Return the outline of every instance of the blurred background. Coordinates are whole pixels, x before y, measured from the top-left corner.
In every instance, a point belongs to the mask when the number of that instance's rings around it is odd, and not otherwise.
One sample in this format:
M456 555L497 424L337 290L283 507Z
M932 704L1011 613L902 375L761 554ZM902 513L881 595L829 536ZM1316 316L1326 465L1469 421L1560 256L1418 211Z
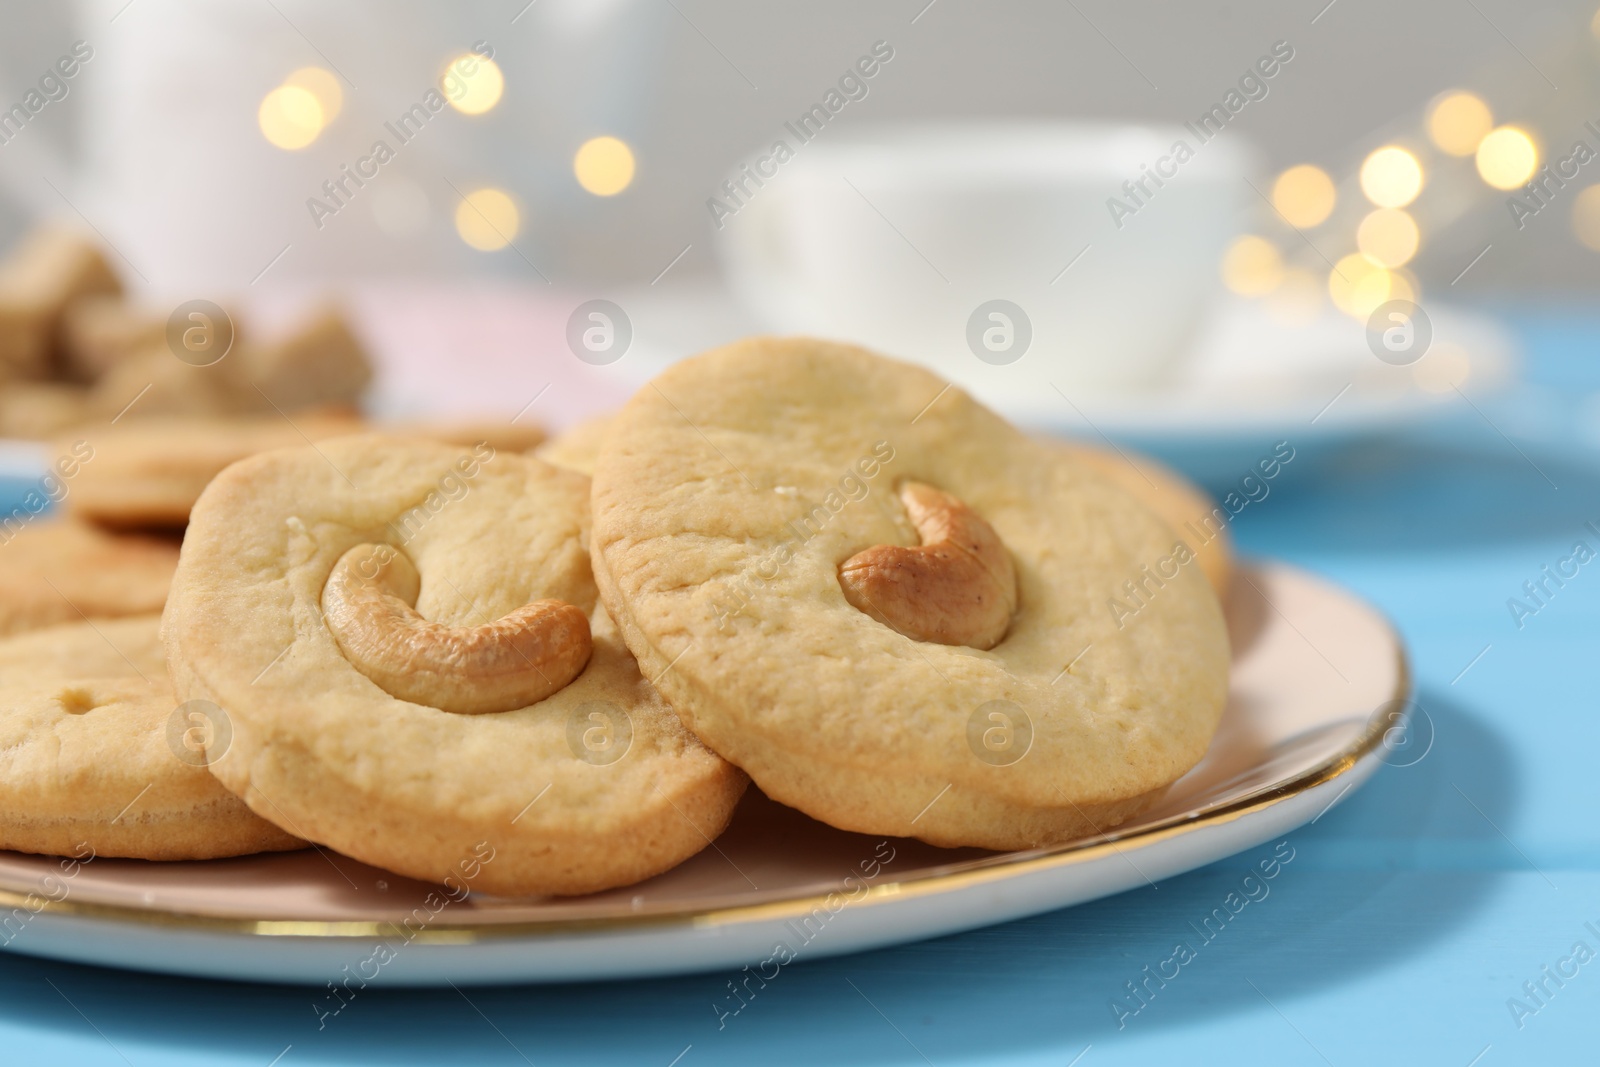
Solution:
M9 5L0 57L0 101L21 103L75 46L86 57L39 110L0 128L0 237L13 240L43 219L93 229L132 292L155 303L392 279L449 281L477 294L522 286L584 298L722 283L727 199L721 183L776 139L879 42L893 54L817 138L843 142L912 121L1084 120L1177 126L1208 113L1275 45L1293 55L1227 123L1227 141L1250 188L1214 203L1234 238L1204 268L1214 281L1292 321L1334 308L1360 320L1385 299L1546 300L1589 293L1600 279L1600 165L1577 168L1547 208L1519 218L1508 198L1581 139L1597 148L1600 47L1581 2L1382 5L1369 0L1169 5L1002 3L742 5L713 0L547 0L443 5L183 4L161 0ZM745 297L738 329L796 325ZM664 352L725 338L662 327ZM1063 264L1095 234L1060 232L1057 251ZM897 236L920 250L914 219ZM389 391L392 406L415 406L417 397ZM965 255L960 243L939 250L955 262ZM871 206L894 227L892 204Z
M1296 56L1265 98L1237 116L1235 128L1257 147L1266 179L1297 163L1318 166L1342 192L1338 219L1316 228L1330 255L1351 252L1364 207L1355 185L1364 157L1385 143L1403 144L1428 169L1417 213L1449 216L1426 232L1411 270L1445 285L1486 242L1511 241L1476 266L1457 288L1538 296L1591 290L1599 280L1600 205L1574 215L1575 188L1560 211L1517 232L1500 193L1474 180L1476 116L1458 117L1445 147L1429 136L1429 104L1447 91L1470 91L1485 105L1486 130L1509 124L1529 134L1543 162L1584 134L1600 72L1600 45L1588 31L1593 5L1569 0L1522 6L1498 0L1391 5L1369 0L1145 4L1015 2L752 5L710 0L548 0L448 4L186 4L159 0L7 5L0 55L0 100L17 102L76 40L94 49L64 100L53 102L0 151L0 236L14 237L40 216L91 222L154 287L246 287L287 243L274 277L482 274L587 286L649 281L688 244L675 273L715 272L707 199L729 172L813 103L874 41L887 40L896 52L867 98L838 116L839 127L916 119L1017 117L1182 122L1203 113L1276 40L1290 41ZM472 78L471 93L383 167L381 178L318 230L304 202L360 155L478 42L488 46L501 77ZM461 196L483 188L510 196L518 249L477 250L455 221ZM293 92L273 110L269 96L307 68L314 107ZM580 150L597 137L623 142L577 169ZM1428 205L1449 191L1472 201L1466 210ZM1286 253L1294 234L1267 227Z
M1528 8L1498 0L1394 6L1367 0L1159 5L1043 2L748 5L712 0L546 0L451 4L183 4L161 0L7 5L0 63L0 242L55 221L92 236L135 301L160 314L191 298L218 300L268 332L311 299L341 301L380 369L364 401L369 411L514 410L545 385L558 387L541 418L555 427L615 404L668 360L758 329L840 336L931 364L1021 421L1048 429L1104 431L1163 453L1212 481L1242 460L1240 441L1318 412L1343 384L1355 389L1317 422L1318 432L1349 433L1435 414L1516 380L1517 344L1493 323L1461 309L1579 302L1600 283L1600 162L1600 48L1591 5L1563 0ZM1031 317L1032 357L1015 367L967 351L989 322L984 300L1003 297ZM598 298L624 314L618 363L569 354L572 316ZM1425 342L1410 360L1372 360L1396 299L1424 309ZM1177 136L1202 153L1170 190L1146 177ZM1573 432L1592 436L1596 403L1569 397ZM893 149L886 170L869 156L913 131L930 150ZM1221 451L1190 456L1196 432ZM1005 123L1005 144L981 142Z

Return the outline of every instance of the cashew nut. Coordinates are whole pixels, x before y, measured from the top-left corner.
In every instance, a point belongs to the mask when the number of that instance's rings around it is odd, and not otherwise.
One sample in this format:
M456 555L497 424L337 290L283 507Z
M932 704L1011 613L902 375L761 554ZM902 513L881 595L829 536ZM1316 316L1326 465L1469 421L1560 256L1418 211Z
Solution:
M586 666L593 646L587 617L578 607L551 598L532 602L495 621L478 626L453 627L425 620L413 607L420 591L420 576L408 557L388 545L361 544L345 553L335 565L323 590L323 606L327 625L350 664L394 697L450 712L473 714L511 710L541 701L570 683Z
M1017 582L1011 557L993 528L959 499L922 483L905 482L899 495L923 543L917 547L878 545L855 554L839 566L839 578L846 598L853 606L911 639L990 650L1004 637L1018 603Z

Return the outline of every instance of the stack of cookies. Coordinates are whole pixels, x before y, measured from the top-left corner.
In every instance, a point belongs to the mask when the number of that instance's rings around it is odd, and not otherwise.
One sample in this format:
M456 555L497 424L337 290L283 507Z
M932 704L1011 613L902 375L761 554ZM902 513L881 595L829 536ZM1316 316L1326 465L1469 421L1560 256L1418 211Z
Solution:
M366 428L355 407L373 376L369 358L339 313L320 309L276 339L256 343L239 335L229 313L205 301L189 301L165 316L128 302L110 258L94 243L70 231L47 229L31 234L0 263L0 437L33 440L46 450L48 469L0 513L0 808L0 847L59 853L190 860L304 845L255 815L208 773L194 740L210 723L178 712L158 642L159 627L190 510L209 480L225 467L256 452L346 435ZM395 433L527 449L544 439L537 428L467 423L392 426Z
M96 244L70 230L42 229L28 235L0 264L0 437L43 439L94 423L185 416L209 418L278 415L320 408L350 413L372 378L372 368L359 342L336 310L322 308L280 338L259 342L240 335L230 314L207 300L186 301L167 315L127 301L113 264Z
M931 373L852 347L802 339L753 339L683 361L644 387L623 409L526 454L482 439L469 444L366 432L255 453L221 469L194 501L156 646L153 621L119 623L92 652L33 635L34 646L0 650L0 729L13 734L0 767L0 848L194 859L314 843L404 875L499 895L587 893L648 879L707 847L726 826L747 785L840 829L997 850L1044 847L1102 831L1145 810L1206 751L1227 697L1229 652L1221 605L1230 563L1221 538L1192 551L1175 531L1211 506L1153 463L1027 436Z

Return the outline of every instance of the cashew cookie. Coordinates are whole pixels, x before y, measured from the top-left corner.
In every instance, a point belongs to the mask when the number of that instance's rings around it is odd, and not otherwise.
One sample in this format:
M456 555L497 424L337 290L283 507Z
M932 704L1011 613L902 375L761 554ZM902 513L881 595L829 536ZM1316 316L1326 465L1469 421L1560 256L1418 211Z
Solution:
M949 384L921 369L847 346L803 339L751 339L677 363L634 396L616 418L594 469L592 555L601 597L639 661L696 736L750 774L767 795L844 830L917 837L938 845L1012 849L1047 845L1104 829L1146 808L1205 752L1220 718L1228 688L1229 642L1217 597L1169 524L1058 444L1032 440Z
M1040 437L1073 454L1144 503L1162 518L1190 544L1197 562L1220 599L1225 602L1233 573L1231 538L1226 527L1217 523L1215 503L1200 489L1175 472L1147 456L1131 450L1102 448L1079 442ZM533 454L552 464L592 475L599 452L610 434L615 414L592 416L540 445Z
M305 844L254 814L205 770L205 741L218 748L227 744L228 723L206 704L180 708L168 681L159 636L159 615L67 624L0 641L0 848L53 855L126 857L153 860L195 860L300 848Z
M584 893L629 884L668 869L702 849L728 822L748 779L693 738L643 676L598 601L586 547L589 480L523 455L367 434L265 453L229 467L210 484L194 508L163 628L179 698L212 700L232 719L232 744L210 770L258 813L301 836L398 873L439 882L471 872L470 889L501 895Z
M1124 449L1099 448L1076 442L1063 446L1083 462L1139 500L1164 520L1193 551L1195 562L1212 586L1219 599L1225 603L1233 577L1233 555L1231 537L1226 526L1216 520L1217 504L1201 490L1170 469L1143 454Z

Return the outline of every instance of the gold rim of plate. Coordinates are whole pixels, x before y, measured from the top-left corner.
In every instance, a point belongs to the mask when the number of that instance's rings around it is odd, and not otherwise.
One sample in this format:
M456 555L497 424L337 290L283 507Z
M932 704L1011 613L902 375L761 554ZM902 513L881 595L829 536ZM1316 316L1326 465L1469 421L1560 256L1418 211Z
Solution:
M1142 847L1211 826L1222 825L1274 806L1349 773L1364 758L1379 750L1391 722L1382 710L1392 702L1409 698L1410 672L1407 654L1393 625L1387 626L1396 643L1397 679L1389 700L1372 714L1363 732L1345 748L1292 778L1216 805L1186 811L1124 833L1112 832L1041 850L1004 853L961 863L956 870L943 870L874 885L851 908L943 893L1032 873L1093 861L1131 845ZM430 927L407 934L409 943L457 945L497 939L680 928L713 928L808 916L838 892L833 889L775 901L700 908L688 905L653 913L506 922L476 921L452 923L440 916ZM212 934L361 940L390 935L399 924L389 920L248 920L121 905L45 900L41 913L187 929ZM0 888L0 908L22 907L28 895Z

